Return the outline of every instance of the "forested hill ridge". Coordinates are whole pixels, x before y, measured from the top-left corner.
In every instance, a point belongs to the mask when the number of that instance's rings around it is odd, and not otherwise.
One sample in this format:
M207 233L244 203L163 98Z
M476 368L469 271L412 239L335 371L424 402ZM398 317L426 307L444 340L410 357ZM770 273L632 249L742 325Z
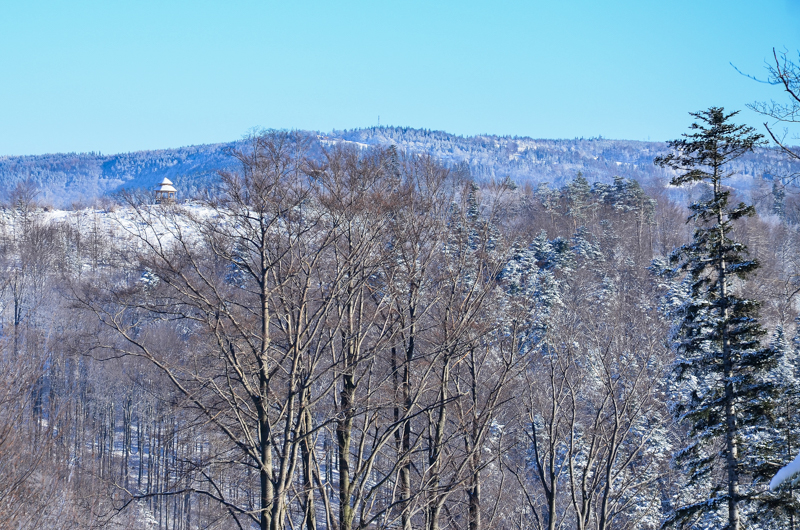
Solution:
M399 127L373 127L327 133L309 133L316 143L327 144L344 141L364 145L395 145L402 150L429 153L448 165L465 164L478 182L509 177L518 184L547 182L560 187L581 171L589 182L611 182L615 176L634 179L644 183L668 180L671 171L653 166L653 158L666 150L666 143L597 138L552 140L493 135L459 136L440 131ZM74 153L0 157L0 189L12 189L18 182L31 180L40 188L40 202L58 207L65 207L77 202L84 202L126 188L152 188L166 176L185 194L190 195L217 177L217 171L236 166L228 152L237 142L107 155L96 153ZM727 183L742 191L748 190L763 177L769 180L800 172L800 163L790 163L773 149L762 149L737 161L732 168L738 175Z

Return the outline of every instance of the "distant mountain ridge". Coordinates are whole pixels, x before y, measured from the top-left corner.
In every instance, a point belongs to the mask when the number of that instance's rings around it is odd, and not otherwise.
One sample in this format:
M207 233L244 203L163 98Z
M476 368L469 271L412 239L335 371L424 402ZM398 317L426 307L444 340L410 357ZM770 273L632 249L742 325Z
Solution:
M108 155L89 153L74 153L0 157L0 188L11 189L20 181L30 180L36 183L40 190L39 200L57 207L64 207L76 202L89 201L125 188L152 188L166 176L179 184L184 192L189 187L196 189L209 179L215 178L218 170L233 167L234 163L227 151L235 142L225 144L216 144Z
M521 137L485 135L463 137L439 131L401 127L373 127L327 133L308 133L320 143L350 142L364 146L393 145L410 152L426 152L451 165L465 164L478 182L509 177L519 184L547 182L560 187L581 171L589 181L611 182L615 176L635 179L643 183L668 179L673 173L653 165L653 158L667 149L666 143L597 138L552 140ZM215 180L219 170L236 168L236 164L227 151L239 142L226 143L108 155L90 153L0 157L0 188L11 189L19 182L30 179L40 187L40 200L58 207L65 207L77 202L88 201L124 188L152 188L164 177L170 178L183 195L192 194ZM777 150L764 148L735 162L734 168L739 174L728 182L737 189L746 190L763 177L769 179L800 173L800 164L788 162Z

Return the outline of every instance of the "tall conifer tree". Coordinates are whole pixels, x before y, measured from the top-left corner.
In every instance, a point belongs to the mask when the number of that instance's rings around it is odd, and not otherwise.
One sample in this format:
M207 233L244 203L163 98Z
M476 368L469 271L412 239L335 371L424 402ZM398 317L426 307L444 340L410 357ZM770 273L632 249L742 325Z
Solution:
M757 320L758 302L737 296L733 280L747 276L758 267L758 262L747 258L747 247L734 239L733 226L735 221L754 214L754 207L741 203L729 205L730 192L723 188L723 181L733 175L729 163L760 145L762 137L750 127L729 123L736 112L726 114L722 108L713 107L691 115L696 119L682 139L669 142L672 153L655 159L656 164L678 170L671 185L704 183L710 191L692 205L689 220L696 226L692 242L675 251L671 262L688 275L690 294L682 308L677 329L678 351L674 372L673 410L678 420L689 427L689 440L674 460L688 472L690 489L696 496L676 508L666 525L723 527L728 530L739 530L742 526L742 504L752 497L755 476L746 457L761 428L766 427L771 388L766 374L774 356L771 350L761 346L762 329Z

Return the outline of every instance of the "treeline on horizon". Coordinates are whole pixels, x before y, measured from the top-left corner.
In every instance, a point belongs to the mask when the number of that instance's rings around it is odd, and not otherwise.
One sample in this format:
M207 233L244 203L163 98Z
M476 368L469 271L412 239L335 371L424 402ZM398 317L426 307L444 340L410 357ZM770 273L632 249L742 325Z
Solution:
M302 529L423 528L427 530L508 528L657 529L680 508L707 499L709 492L673 461L690 433L671 408L681 391L672 374L677 355L675 310L688 295L682 279L663 274L667 257L694 237L686 206L672 201L666 186L622 177L592 184L580 173L563 186L519 185L511 178L477 183L466 166L447 165L432 156L377 146L330 145L311 158L306 136L271 131L243 141L217 185L191 204L154 204L149 194L123 193L104 216L135 219L110 231L76 214L51 223L30 189L17 187L4 211L0 243L3 271L0 347L0 517L9 528L223 528ZM800 290L800 202L790 189L767 185L756 194L758 215L736 221L733 235L761 265L755 276L735 282L737 294L761 301L760 322L782 360L770 377L784 385L782 398L770 413L779 430L771 434L766 472L774 472L797 453L797 294ZM769 476L743 473L748 494L774 502L772 512L743 511L752 528L776 528L798 518L793 491L764 492ZM689 198L706 202L713 190L701 183L691 188ZM712 490L726 469L712 463L708 471Z
M519 185L549 183L554 187L562 187L580 171L589 181L610 184L615 176L637 180L644 185L666 182L673 176L673 172L652 165L653 158L665 152L666 143L605 139L584 139L556 140L495 136L462 137L444 132L400 127L374 127L327 133L306 132L312 144L312 157L321 157L322 147L339 142L351 142L362 146L387 147L394 145L402 151L431 155L449 167L464 166L479 184L510 177ZM57 208L75 208L88 206L123 189L152 188L165 177L175 182L184 197L196 195L217 182L217 171L235 169L228 150L241 148L242 141L228 143L105 155L97 153L68 153L32 156L0 156L0 196L7 196L19 183L30 182L40 189L38 199L41 204ZM766 183L788 181L787 177L800 172L800 162L789 159L773 148L760 148L733 163L739 178L728 184L742 193Z

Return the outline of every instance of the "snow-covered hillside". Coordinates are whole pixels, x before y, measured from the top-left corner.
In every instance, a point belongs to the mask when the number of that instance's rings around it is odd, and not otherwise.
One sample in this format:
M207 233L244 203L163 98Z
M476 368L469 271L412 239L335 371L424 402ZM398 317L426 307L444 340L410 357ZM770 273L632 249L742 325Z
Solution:
M652 159L666 149L664 142L646 142L597 138L553 140L487 135L464 137L440 131L395 127L375 127L326 133L308 133L315 143L311 153L320 153L319 147L346 142L364 147L372 145L395 145L402 150L429 153L450 165L465 165L478 181L510 177L519 184L548 182L558 187L571 180L580 172L590 181L612 182L614 175L644 182L667 179L671 173L653 165ZM184 196L189 196L214 181L219 170L235 167L235 162L228 154L229 149L236 147L237 142L111 155L70 153L35 156L0 157L0 189L11 189L19 182L31 179L41 190L39 200L57 207L64 207L111 193L125 187L151 188L165 176L173 181ZM761 177L769 179L800 173L800 164L787 162L777 151L763 149L738 161L733 168L740 174L728 183L740 190L747 190Z

